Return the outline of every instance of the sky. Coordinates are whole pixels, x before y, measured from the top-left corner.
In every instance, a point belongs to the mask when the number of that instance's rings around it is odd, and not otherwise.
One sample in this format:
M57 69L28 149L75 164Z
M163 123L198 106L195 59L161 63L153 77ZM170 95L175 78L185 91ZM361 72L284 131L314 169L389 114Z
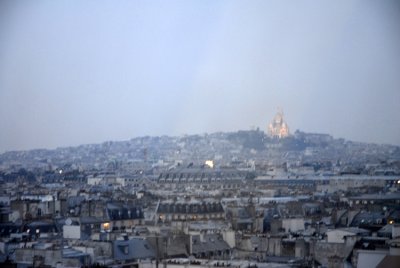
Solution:
M357 141L400 145L400 1L350 0L328 1L221 1L215 0L183 1L70 1L38 1L0 0L0 152L41 148L52 148L116 140L126 140L140 136L197 134L258 128L265 130L280 106L292 133L298 129L306 132L327 133L339 138Z

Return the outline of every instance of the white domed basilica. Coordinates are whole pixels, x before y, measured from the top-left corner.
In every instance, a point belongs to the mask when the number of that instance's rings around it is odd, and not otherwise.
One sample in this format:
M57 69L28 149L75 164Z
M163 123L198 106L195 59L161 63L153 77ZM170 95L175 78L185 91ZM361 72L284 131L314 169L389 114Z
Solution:
M284 120L282 111L278 111L273 120L268 126L268 135L275 138L284 138L289 136L290 135L289 128L287 124Z

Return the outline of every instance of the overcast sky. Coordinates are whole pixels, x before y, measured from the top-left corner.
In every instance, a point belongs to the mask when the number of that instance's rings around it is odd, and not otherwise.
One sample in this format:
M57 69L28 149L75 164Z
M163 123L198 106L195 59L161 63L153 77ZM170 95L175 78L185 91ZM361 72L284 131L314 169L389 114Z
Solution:
M0 151L67 146L115 140L126 140L137 136L199 134L207 132L244 130L256 127L265 130L279 107L283 108L287 122L292 132L297 129L308 132L327 133L350 140L400 145L400 1L351 0L335 1L186 1L29 1L1 0L0 5Z

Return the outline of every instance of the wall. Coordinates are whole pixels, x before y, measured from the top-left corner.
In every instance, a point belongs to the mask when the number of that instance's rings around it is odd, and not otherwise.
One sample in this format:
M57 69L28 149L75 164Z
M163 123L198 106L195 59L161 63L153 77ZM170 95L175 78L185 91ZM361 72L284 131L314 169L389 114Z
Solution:
M81 231L80 229L81 227L77 225L64 225L63 228L63 237L66 239L80 239L81 237Z
M15 259L17 263L27 263L32 264L33 260L33 256L43 256L45 265L50 265L54 268L56 266L57 262L62 262L62 257L61 250L43 250L28 248L30 249L24 248L26 249L16 249L15 252Z
M353 249L355 242L355 241L351 243L335 243L317 242L313 245L311 246L315 259L324 266L328 266L330 259L335 258L340 258L344 261L349 255Z
M340 230L330 230L326 232L327 238L327 242L330 243L344 243L345 241L344 237L347 236L354 236L354 234L346 231Z
M222 231L223 238L231 248L234 248L236 245L235 237L235 233L234 231L226 230L224 231Z
M373 250L374 251L368 250L357 250L358 255L357 262L357 268L375 268L382 260L388 253L387 251L383 251Z
M392 227L392 237L393 239L399 237L400 237L400 224L394 224Z
M304 224L305 222L304 218L296 218L294 219L282 219L282 229L283 227L286 231L287 232L291 231L292 232L296 232L302 230L306 229L305 228Z

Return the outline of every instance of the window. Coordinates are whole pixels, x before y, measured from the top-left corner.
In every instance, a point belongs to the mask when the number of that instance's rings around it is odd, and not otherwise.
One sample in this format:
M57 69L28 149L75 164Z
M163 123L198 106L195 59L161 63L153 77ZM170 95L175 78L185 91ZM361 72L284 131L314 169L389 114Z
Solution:
M129 253L129 245L122 245L118 246L120 250L121 250L123 254L128 255Z

